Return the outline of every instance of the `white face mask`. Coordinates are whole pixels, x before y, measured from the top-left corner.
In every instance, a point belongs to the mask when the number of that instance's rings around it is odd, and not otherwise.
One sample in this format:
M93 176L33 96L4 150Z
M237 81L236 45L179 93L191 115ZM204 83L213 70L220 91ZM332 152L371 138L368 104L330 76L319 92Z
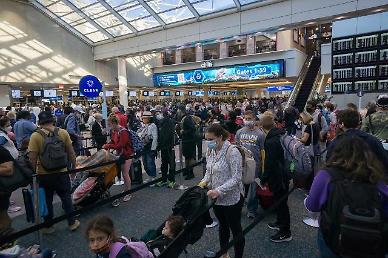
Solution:
M159 120L163 119L163 115L162 114L158 114L157 113L156 118Z

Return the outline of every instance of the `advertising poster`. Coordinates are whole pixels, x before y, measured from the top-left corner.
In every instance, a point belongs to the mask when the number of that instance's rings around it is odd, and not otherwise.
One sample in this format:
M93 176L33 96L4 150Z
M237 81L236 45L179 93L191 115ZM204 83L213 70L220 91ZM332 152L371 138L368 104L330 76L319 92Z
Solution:
M155 87L166 86L175 86L195 84L200 84L224 82L247 81L253 80L274 79L284 77L284 61L281 60L267 62L247 64L205 69L200 69L170 73L154 74L153 78Z

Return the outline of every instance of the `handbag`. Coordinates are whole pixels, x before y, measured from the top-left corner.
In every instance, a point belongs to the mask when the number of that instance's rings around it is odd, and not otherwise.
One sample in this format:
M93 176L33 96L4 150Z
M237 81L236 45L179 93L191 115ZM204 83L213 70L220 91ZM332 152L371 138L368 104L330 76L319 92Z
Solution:
M32 177L34 173L34 171L29 161L25 156L21 156L13 161L13 174L10 176L0 176L0 192L11 193L21 187L24 187L28 185L32 182Z

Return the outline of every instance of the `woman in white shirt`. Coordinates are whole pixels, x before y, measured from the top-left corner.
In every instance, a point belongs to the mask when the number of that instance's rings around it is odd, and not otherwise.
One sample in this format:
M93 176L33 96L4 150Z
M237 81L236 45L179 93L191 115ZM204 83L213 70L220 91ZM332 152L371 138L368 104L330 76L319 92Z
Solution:
M202 187L208 186L210 190L207 193L209 197L216 200L214 208L214 212L219 222L219 238L221 249L225 250L230 238L230 229L235 238L242 233L241 218L241 213L244 202L242 176L242 157L238 149L228 141L228 132L221 126L217 124L213 124L207 129L206 138L208 141L208 149L206 157L207 163L205 176L199 185ZM242 238L234 246L235 254L235 258L242 258L246 239ZM229 256L226 252L221 258L228 258Z

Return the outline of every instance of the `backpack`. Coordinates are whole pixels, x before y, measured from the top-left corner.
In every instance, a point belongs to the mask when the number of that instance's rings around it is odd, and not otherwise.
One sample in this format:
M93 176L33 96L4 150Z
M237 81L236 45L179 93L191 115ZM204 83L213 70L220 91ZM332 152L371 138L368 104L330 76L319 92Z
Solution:
M311 158L310 159L311 153L311 146L306 146L297 139L289 135L285 134L280 137L280 142L282 146L284 152L284 156L286 163L286 168L291 175L297 173L298 175L307 176L313 171L313 166Z
M144 149L144 144L143 142L137 134L137 133L132 130L129 130L123 127L122 127L120 131L119 130L119 134L123 131L125 130L126 131L129 133L129 136L131 140L132 147L135 153L138 154Z
M321 214L320 228L322 232L324 240L333 252L343 257L362 258L383 257L388 246L387 231L387 224L384 220L382 212L383 208L383 202L376 186L369 183L360 182L345 178L339 171L333 170L328 171L332 178L331 183L331 192L329 193L328 200Z
M204 229L206 225L204 216L199 215L208 209L208 203L207 190L202 188L198 186L194 186L186 190L184 194L180 197L176 203L173 208L173 215L179 215L183 217L186 222L186 226L190 225L191 229L186 232L185 238L187 242L186 244L194 244L202 237Z
M50 171L55 171L60 169L67 168L68 162L68 156L65 145L64 141L60 138L59 133L59 128L56 127L53 132L50 132L48 136L43 130L39 129L37 131L44 139L43 143L43 147L39 157L40 163L45 170Z
M131 242L126 238L122 237L126 242L127 243L116 242L112 245L111 250L109 256L109 258L116 258L118 254L119 254L123 247L127 247L127 249L131 257L132 258L154 258L154 257L150 251L148 250L147 245L143 242Z
M256 175L256 162L253 157L252 152L242 146L232 145L233 147L227 149L227 159L229 162L230 158L231 152L233 148L235 146L240 153L242 157L242 164L243 168L242 175L242 182L247 185L251 184L255 181Z

